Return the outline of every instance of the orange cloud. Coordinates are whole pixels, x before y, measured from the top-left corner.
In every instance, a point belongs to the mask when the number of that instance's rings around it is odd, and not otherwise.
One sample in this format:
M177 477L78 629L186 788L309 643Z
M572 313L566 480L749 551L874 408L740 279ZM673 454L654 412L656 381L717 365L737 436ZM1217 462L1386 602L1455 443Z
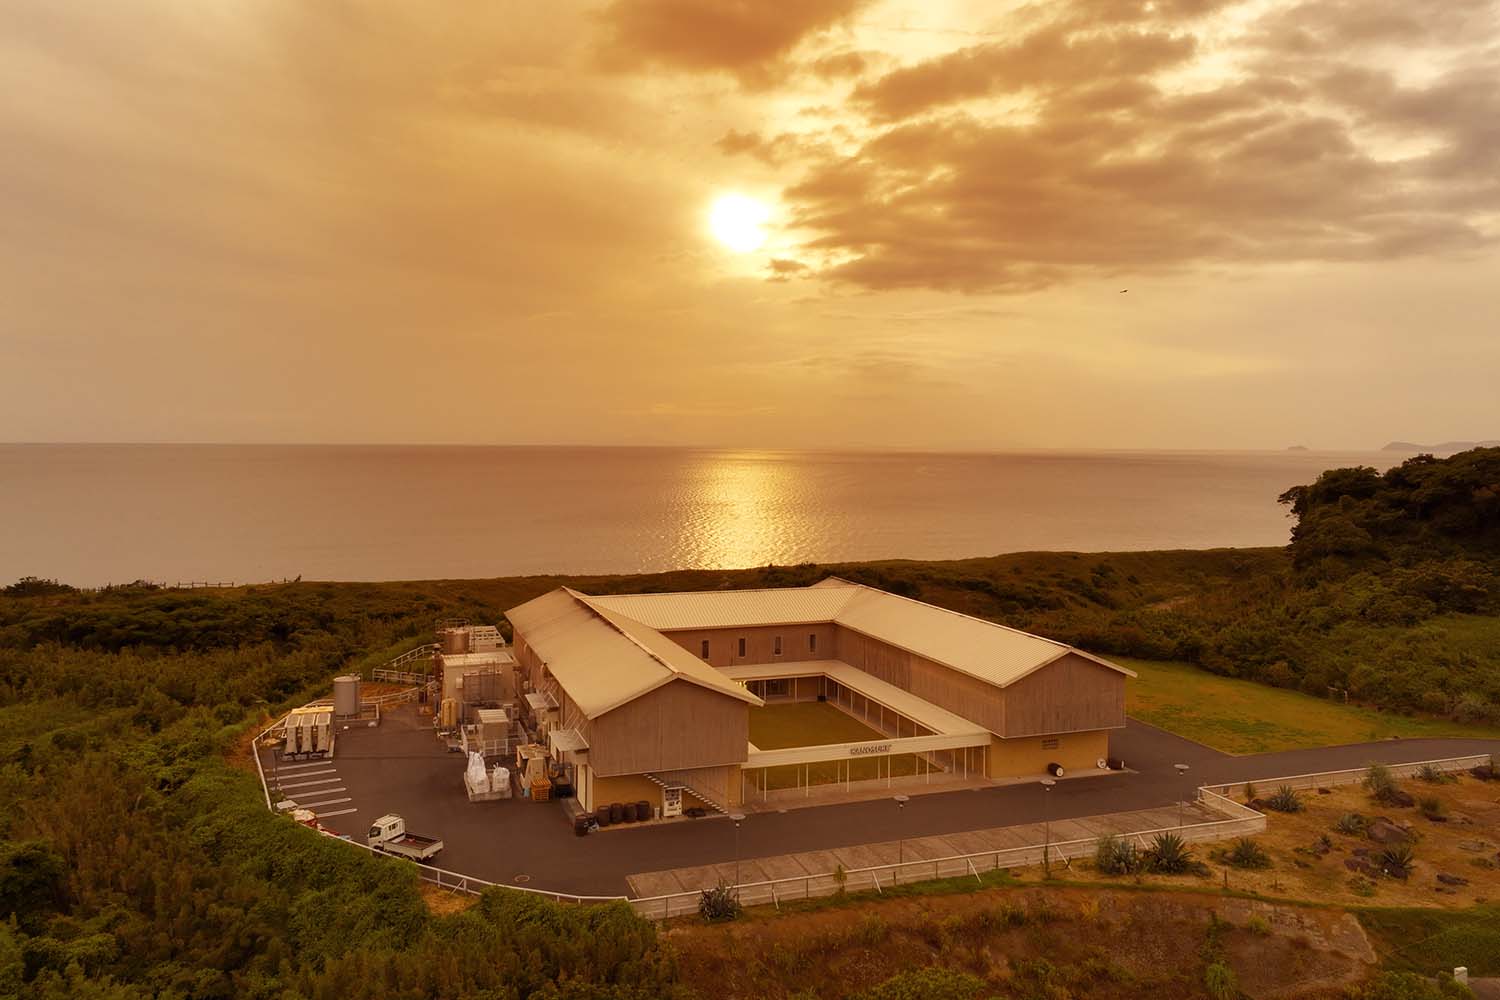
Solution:
M608 33L599 50L606 66L620 71L655 67L692 72L728 72L748 84L762 86L784 76L790 70L785 58L804 40L840 25L870 0L803 0L790 4L763 3L756 0L613 0L599 13Z

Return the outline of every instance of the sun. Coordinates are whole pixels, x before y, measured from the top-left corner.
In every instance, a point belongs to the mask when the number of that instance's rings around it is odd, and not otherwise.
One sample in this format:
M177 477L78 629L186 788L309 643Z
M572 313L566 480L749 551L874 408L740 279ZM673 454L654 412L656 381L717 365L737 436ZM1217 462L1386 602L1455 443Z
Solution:
M763 203L747 196L735 193L719 196L712 205L709 216L709 228L714 237L727 248L738 253L747 253L758 249L765 243L766 235L763 227L770 215L769 208Z

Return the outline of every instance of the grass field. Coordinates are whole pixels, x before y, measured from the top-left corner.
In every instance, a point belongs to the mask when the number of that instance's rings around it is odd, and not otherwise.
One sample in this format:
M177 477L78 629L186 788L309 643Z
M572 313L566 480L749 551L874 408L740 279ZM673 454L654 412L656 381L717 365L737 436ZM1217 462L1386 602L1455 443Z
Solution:
M822 745L880 739L882 734L826 702L775 703L749 710L749 740L758 748L767 750L791 747Z
M1111 659L1136 671L1140 677L1127 683L1127 710L1130 716L1228 753L1243 754L1307 748L1400 737L1496 737L1500 731L1493 727L1466 725L1430 717L1399 715L1314 697L1303 693L1216 675L1183 663L1135 660L1116 657Z
M826 702L771 703L762 708L750 709L749 732L750 743L763 750L880 740L884 735ZM899 777L923 773L929 766L917 756L908 754L885 758L861 758L848 761L815 763L806 767L790 765L768 768L766 776L767 789L774 790L798 787L806 780L815 785L842 780L846 768L849 780L858 781L883 777L888 769L892 776Z

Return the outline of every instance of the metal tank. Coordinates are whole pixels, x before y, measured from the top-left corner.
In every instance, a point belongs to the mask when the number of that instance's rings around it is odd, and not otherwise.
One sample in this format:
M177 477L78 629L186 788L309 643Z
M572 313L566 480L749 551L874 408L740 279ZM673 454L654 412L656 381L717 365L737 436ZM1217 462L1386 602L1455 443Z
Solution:
M441 652L446 655L465 654L470 653L470 635L468 629L445 629L441 634Z
M333 682L333 693L334 715L338 717L351 717L359 714L361 678L356 674L336 676Z

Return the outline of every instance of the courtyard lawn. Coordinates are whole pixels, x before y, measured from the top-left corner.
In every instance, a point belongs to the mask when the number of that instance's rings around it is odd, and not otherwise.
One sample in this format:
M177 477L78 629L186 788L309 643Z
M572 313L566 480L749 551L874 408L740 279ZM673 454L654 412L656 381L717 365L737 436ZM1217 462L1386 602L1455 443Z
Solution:
M1129 716L1228 753L1247 754L1370 741L1394 737L1496 737L1500 731L1493 727L1466 725L1432 717L1396 715L1244 680L1219 676L1185 663L1110 658L1136 671L1140 677L1127 683L1127 711Z
M749 711L749 738L751 743L763 750L882 740L884 735L827 702L770 703ZM840 780L847 769L849 780L858 781L884 777L888 770L895 778L939 770L913 754L877 758L858 758L845 762L823 762L806 766L785 765L766 769L766 786L771 790L799 787L805 780L816 786ZM758 771L747 775L751 783L759 781Z
M813 701L788 703L770 703L761 708L752 708L749 712L749 741L757 747L766 750L879 740L882 734L830 704Z

